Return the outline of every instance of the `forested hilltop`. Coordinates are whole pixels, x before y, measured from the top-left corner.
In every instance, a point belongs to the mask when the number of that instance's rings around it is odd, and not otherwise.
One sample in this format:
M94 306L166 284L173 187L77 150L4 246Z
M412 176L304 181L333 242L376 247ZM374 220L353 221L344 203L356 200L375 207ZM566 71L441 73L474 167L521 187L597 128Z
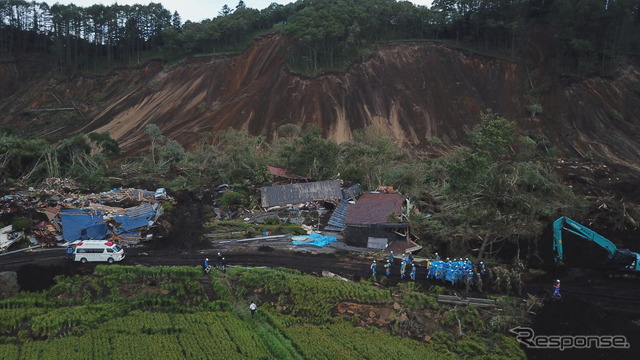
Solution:
M225 5L219 13L201 22L181 21L180 15L156 3L145 5L94 5L87 7L12 0L0 1L0 50L5 60L28 54L44 55L54 62L57 72L64 74L138 63L144 58L161 56L171 60L197 54L237 51L243 48L257 35L270 31L292 36L296 43L288 55L290 65L304 72L316 72L321 69L338 69L362 56L370 54L374 43L388 40L411 39L430 39L449 40L489 52L499 52L515 57L529 39L532 27L541 25L553 32L554 44L548 44L558 52L556 64L561 72L582 75L596 72L606 74L612 72L623 56L640 51L638 27L640 20L640 1L631 0L435 0L431 8L416 6L407 1L383 0L301 0L285 5L273 4L262 10L247 8L242 0L234 7Z

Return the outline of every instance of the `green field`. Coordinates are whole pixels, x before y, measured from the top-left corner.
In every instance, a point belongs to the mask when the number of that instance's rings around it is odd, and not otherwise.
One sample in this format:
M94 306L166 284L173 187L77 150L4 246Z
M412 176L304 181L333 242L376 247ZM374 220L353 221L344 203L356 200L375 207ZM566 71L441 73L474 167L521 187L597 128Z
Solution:
M164 267L98 266L92 276L56 278L57 284L45 292L25 293L0 301L0 359L282 359L449 359L463 358L510 359L524 358L524 354L515 341L503 335L493 334L486 338L479 337L480 333L455 339L454 332L440 331L428 342L393 335L390 329L358 326L355 321L334 314L335 305L342 301L379 306L390 306L399 290L379 288L366 281L359 284L309 276L288 269L234 269L225 274L202 275L198 268ZM247 307L251 299L261 304L255 316L251 316ZM426 310L434 305L425 300L423 311L447 311L451 309ZM410 305L415 308L422 307L414 299Z

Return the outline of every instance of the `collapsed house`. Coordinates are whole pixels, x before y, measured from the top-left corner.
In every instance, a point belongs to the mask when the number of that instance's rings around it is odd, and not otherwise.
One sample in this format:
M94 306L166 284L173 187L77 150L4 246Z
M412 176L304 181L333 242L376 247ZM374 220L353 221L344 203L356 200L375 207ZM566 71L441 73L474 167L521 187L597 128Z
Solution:
M261 188L261 205L264 209L278 206L298 204L315 201L334 201L342 198L342 193L339 181L321 181L317 182L312 182L270 186Z
M158 200L172 200L166 196L166 190L156 192L138 189L119 189L98 193L82 193L69 179L48 178L37 188L31 188L27 191L18 191L0 198L0 213L7 222L18 216L27 219L32 223L30 231L25 235L32 245L53 246L79 240L94 239L118 241L121 245L129 246L149 238L145 233L164 211ZM5 251L18 240L20 233L6 227L0 237L2 241L0 251Z
M12 244L21 239L24 235L23 231L14 232L12 225L10 225L0 229L0 252L6 251Z
M137 243L143 236L142 232L153 224L162 213L162 208L156 204L148 203L125 209L94 204L87 208L77 208L61 209L59 216L62 227L62 238L67 241L94 239L100 240L105 239L114 240L125 246Z
M348 205L346 210L344 234L348 245L381 249L385 249L390 242L399 240L406 241L408 234L408 224L400 222L403 211L404 198L401 194L385 193L365 193L353 204Z

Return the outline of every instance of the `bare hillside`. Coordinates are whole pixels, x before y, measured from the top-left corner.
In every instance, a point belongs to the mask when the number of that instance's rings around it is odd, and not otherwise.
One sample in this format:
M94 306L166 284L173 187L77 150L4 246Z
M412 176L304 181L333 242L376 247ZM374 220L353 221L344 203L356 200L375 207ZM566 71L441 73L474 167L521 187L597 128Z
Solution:
M144 150L150 145L143 128L150 123L157 124L166 136L177 140L187 147L197 142L203 133L234 127L273 138L279 126L289 123L320 126L326 136L340 142L350 141L354 130L371 125L381 128L405 145L440 151L465 141L465 132L478 122L481 111L489 109L517 122L527 134L545 137L568 156L587 155L640 171L640 66L628 64L612 79L595 78L573 80L510 61L481 55L433 42L406 42L380 45L373 55L354 64L344 73L331 73L309 79L289 73L286 66L287 40L273 34L255 41L244 53L234 56L197 57L169 68L159 61L151 61L135 69L122 69L103 76L78 76L64 81L47 77L33 79L26 75L27 69L16 62L0 63L0 79L18 92L0 94L0 125L9 125L35 136L58 134L62 136L79 132L109 131L129 156ZM541 104L543 112L532 117L528 107L534 102ZM549 59L537 53L531 60L541 66Z

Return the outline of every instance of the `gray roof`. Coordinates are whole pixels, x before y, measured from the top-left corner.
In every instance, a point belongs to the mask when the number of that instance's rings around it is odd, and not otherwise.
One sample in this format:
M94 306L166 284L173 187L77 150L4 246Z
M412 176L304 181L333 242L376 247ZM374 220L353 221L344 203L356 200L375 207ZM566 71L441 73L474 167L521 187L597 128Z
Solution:
M290 204L297 204L319 200L334 200L341 199L342 195L339 181L322 181L318 182L300 183L295 184L264 187L261 188L261 207L269 207Z

